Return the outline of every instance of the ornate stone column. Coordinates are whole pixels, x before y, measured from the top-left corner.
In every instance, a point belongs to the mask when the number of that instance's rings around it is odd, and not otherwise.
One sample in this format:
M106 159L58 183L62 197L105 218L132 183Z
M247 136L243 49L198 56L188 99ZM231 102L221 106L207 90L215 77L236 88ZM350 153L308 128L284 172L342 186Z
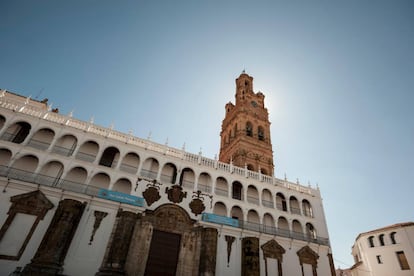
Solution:
M260 272L259 249L259 239L254 237L246 237L242 239L242 258L241 262L242 268L242 276L260 276Z
M63 263L72 240L84 210L85 204L75 200L69 199L65 199L61 201L49 226L35 255L30 264L26 265L21 275L39 276L58 275L63 271Z
M217 229L213 228L203 228L201 238L201 247L200 258L199 271L198 275L203 276L210 276L215 275L216 262L217 244L217 240L218 234Z
M125 265L129 247L137 217L137 214L128 211L124 211L123 212L121 208L118 212L114 227L107 247L103 262L99 271L95 274L100 276L115 275L125 275Z

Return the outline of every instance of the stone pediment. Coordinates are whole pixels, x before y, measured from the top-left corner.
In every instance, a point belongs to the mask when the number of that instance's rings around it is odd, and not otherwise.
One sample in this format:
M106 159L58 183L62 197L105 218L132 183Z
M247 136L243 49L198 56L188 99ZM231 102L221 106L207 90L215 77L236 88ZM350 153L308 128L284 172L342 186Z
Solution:
M316 267L317 265L317 261L319 257L319 255L308 246L304 246L297 252L301 265L304 264L309 264Z
M278 243L274 240L270 240L261 246L261 247L263 251L264 258L271 258L278 259L281 263L283 259L283 254L286 252L284 248Z
M31 192L14 196L10 198L12 205L9 210L9 215L10 212L19 213L23 213L31 215L38 216L40 220L44 217L48 210L52 209L55 205L39 190Z

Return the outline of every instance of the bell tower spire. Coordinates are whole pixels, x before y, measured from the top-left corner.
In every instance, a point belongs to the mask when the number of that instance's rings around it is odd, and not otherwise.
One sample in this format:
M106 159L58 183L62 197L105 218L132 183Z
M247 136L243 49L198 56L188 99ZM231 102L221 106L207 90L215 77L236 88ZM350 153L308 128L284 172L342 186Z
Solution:
M247 166L248 170L256 171L260 170L263 174L272 175L274 166L272 146L270 138L270 123L268 117L268 112L264 105L264 94L260 92L255 93L253 90L253 77L250 76L243 70L242 74L236 79L236 84L235 105L230 102L225 105L225 117L222 123L221 135L221 144L219 158L220 161L228 163L232 161L233 165L241 167Z

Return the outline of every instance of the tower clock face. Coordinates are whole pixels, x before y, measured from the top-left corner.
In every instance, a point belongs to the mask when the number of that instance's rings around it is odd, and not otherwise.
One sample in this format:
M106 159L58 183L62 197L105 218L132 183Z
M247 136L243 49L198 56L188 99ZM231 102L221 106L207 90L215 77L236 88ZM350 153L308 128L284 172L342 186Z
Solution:
M258 105L255 101L251 101L251 105L254 107L257 107Z

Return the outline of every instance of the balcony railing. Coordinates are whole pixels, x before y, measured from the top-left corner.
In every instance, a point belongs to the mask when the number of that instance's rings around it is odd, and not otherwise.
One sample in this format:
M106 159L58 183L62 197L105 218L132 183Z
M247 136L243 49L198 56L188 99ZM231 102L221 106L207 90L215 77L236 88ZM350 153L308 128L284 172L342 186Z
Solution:
M252 204L259 205L259 199L255 197L251 196L247 196L247 201Z
M134 174L136 173L138 168L137 167L122 163L121 164L119 168L122 171L129 173Z
M271 201L266 200L262 200L262 205L266 207L273 208L274 208L274 203Z
M144 169L141 169L140 175L147 178L152 179L156 179L157 176L157 172Z
M58 146L54 146L52 150L53 153L56 153L60 155L67 156L71 156L74 150L73 148L69 148Z
M226 190L219 188L216 187L215 190L215 194L218 195L227 197L228 195L228 190Z
M234 223L225 223L228 221L233 219L226 217L213 214L208 214L202 216L202 220L205 221L225 225L230 225L242 229L263 233L278 236L300 240L319 244L324 245L329 245L329 239L321 237L312 237L301 232L295 232L288 229L284 229L271 226L263 224L252 222L239 220Z
M76 159L88 162L92 162L91 163L95 161L96 157L97 156L81 152L78 152L76 155Z
M292 214L296 214L301 215L301 211L300 208L296 207L290 207L291 212Z
M0 176L6 177L10 179L18 180L35 184L45 186L60 188L64 190L85 194L92 196L98 196L98 192L102 188L90 185L86 185L82 183L79 183L58 178L26 171L10 167L0 166Z
M31 139L28 143L27 145L34 148L41 150L47 150L50 145L50 144L39 140L33 139Z

